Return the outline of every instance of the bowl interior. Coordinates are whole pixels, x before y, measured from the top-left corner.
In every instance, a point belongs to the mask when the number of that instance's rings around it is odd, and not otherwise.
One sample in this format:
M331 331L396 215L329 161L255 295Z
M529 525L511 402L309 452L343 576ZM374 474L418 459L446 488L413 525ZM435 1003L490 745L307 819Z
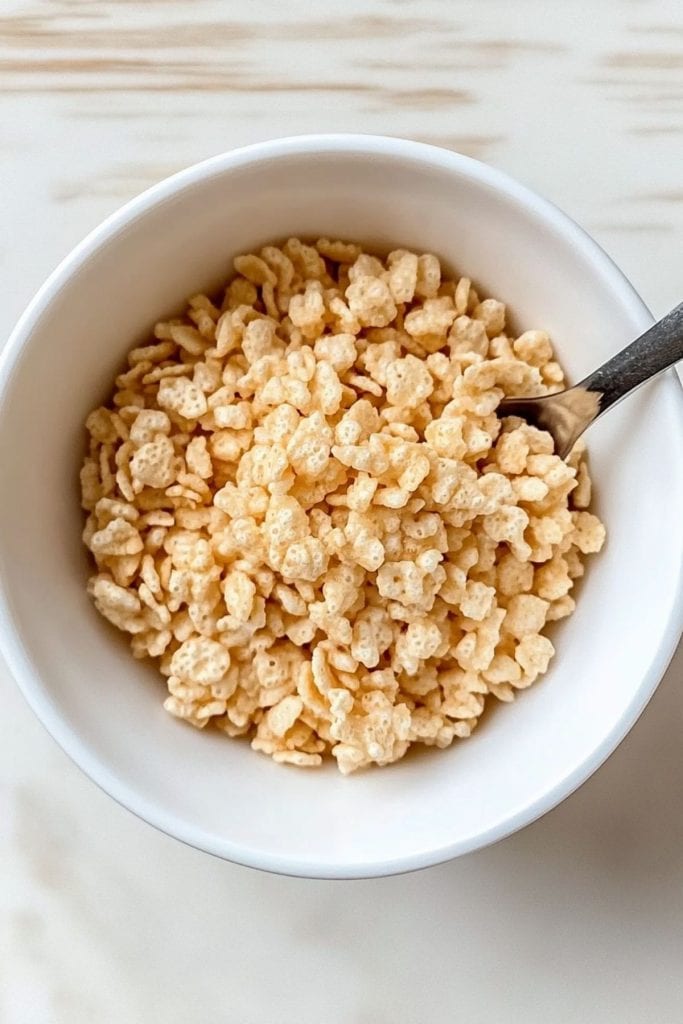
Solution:
M165 685L152 668L132 661L125 640L101 620L84 593L88 564L81 544L77 484L84 416L106 393L127 349L161 316L177 309L187 295L218 285L230 272L231 256L290 234L355 238L377 247L405 246L438 253L451 267L472 277L484 292L510 303L516 326L548 328L570 377L577 379L635 336L648 320L646 311L608 260L563 216L468 160L420 147L357 139L355 143L274 147L220 158L163 185L96 233L44 290L14 340L26 339L16 359L7 362L0 414L0 576L7 606L2 631L9 659L33 707L76 760L115 797L163 829L212 852L258 866L316 875L372 874L427 864L478 846L532 819L582 781L625 733L654 688L673 646L681 564L681 406L677 383L666 377L647 387L591 429L589 443L599 511L608 525L609 545L589 567L575 615L556 629L557 656L546 678L486 720L472 738L444 752L426 752L392 767L341 779L332 766L309 773L277 766L239 742L176 722L160 707Z

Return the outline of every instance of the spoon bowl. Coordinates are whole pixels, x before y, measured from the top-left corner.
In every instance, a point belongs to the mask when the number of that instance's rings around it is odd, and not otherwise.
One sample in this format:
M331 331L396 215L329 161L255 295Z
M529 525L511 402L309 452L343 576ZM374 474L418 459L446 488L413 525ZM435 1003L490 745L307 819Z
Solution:
M508 398L501 403L500 410L503 416L516 416L552 435L555 445L555 450L561 458L566 458L581 435L600 415L644 384L683 358L683 302L628 346L614 356L574 387L553 394L536 397Z

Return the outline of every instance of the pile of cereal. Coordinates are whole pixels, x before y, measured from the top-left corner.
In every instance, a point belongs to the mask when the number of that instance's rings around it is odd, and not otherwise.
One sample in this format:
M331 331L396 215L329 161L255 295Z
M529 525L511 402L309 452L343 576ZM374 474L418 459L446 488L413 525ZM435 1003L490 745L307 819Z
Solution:
M397 249L382 260L351 244L320 239L314 246L294 239L234 259L235 276L215 303L202 294L191 298L184 317L157 324L150 342L131 351L110 403L87 418L90 446L81 474L87 520L84 537L99 570L88 586L99 612L130 635L135 658L154 657L168 680L167 711L201 728L209 722L283 763L312 767L331 753L342 772L395 762L414 742L442 747L473 732L489 697L507 702L546 671L554 650L543 629L575 608L570 591L584 570L581 557L602 548L605 528L589 511L591 483L579 450L566 463L555 455L550 435L495 412L505 395L536 395L560 389L564 380L547 335L538 329L509 337L504 304L479 297L467 278L443 279L438 258Z

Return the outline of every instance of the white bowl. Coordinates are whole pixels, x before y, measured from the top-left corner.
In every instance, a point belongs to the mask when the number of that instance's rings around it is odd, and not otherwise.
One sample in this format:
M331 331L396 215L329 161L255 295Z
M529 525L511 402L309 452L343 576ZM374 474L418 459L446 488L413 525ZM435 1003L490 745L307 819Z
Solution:
M85 415L106 393L128 347L187 296L224 280L235 254L289 234L338 236L380 247L399 245L437 253L512 307L519 327L548 328L570 377L576 380L646 328L652 317L625 278L596 244L559 210L495 170L451 152L390 138L335 135L280 140L221 155L173 176L134 200L96 229L54 272L26 311L3 352L0 375L0 641L5 656L31 707L77 764L118 801L163 831L219 856L255 867L304 876L353 877L380 875L431 865L493 842L530 822L562 800L596 769L632 726L656 687L676 646L682 623L683 402L679 383L671 373L643 389L591 429L589 438L598 509L609 529L608 546L589 566L574 615L555 631L558 653L546 678L484 721L471 739L384 768L342 778L331 765L312 773L283 767L214 731L199 732L171 718L161 707L165 684L153 669L132 660L125 641L98 616L84 590L89 566L80 539L81 522L76 485Z

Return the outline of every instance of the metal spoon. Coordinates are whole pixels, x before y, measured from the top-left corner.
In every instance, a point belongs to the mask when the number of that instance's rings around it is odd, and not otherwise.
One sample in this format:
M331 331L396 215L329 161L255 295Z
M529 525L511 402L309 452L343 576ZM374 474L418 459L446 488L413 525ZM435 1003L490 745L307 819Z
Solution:
M557 453L562 459L568 455L576 441L589 425L607 410L646 382L683 358L683 302L637 339L572 388L546 396L526 398L507 398L499 405L499 414L505 416L517 416L552 435Z

